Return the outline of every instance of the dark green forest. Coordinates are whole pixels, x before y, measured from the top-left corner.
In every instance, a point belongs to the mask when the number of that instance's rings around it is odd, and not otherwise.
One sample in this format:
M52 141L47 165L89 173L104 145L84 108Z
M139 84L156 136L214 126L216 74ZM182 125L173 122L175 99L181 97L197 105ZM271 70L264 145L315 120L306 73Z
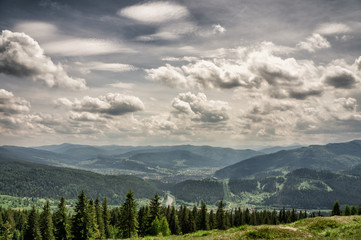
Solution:
M0 208L0 233L1 239L31 240L55 240L74 239L78 240L87 239L126 238L138 236L158 236L179 235L202 230L218 229L223 230L244 225L275 225L294 222L298 220L322 215L320 212L316 213L293 209L267 210L245 209L237 208L229 210L222 200L218 203L217 211L208 211L207 206L203 201L199 206L190 207L182 206L177 209L173 206L162 206L159 195L155 194L145 206L139 207L131 189L126 195L121 206L109 209L107 198L102 199L104 200L88 198L83 190L79 195L75 206L71 210L62 196L55 210L51 211L48 200L40 210L34 206L29 210L17 210ZM361 215L361 204L358 208L346 205L342 211L339 202L335 202L330 215Z

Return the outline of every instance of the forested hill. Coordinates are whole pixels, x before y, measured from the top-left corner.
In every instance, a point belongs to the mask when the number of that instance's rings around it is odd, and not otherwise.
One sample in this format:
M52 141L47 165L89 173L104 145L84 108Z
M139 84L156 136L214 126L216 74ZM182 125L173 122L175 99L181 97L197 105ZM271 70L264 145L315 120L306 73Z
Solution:
M159 191L153 184L136 177L130 176L115 176L103 175L81 170L56 167L16 160L7 157L0 154L0 194L19 196L53 198L59 198L63 196L70 199L75 199L81 190L88 192L89 196L93 198L98 197L102 198L107 197L111 203L119 204L129 189L133 189L136 198L150 198L154 193Z
M282 151L271 154L254 157L240 162L217 171L214 175L219 178L243 178L276 174L282 171L290 171L301 168L307 168L319 170L340 171L349 169L361 163L361 141L356 140L345 143L335 143L324 145L314 145L297 149Z

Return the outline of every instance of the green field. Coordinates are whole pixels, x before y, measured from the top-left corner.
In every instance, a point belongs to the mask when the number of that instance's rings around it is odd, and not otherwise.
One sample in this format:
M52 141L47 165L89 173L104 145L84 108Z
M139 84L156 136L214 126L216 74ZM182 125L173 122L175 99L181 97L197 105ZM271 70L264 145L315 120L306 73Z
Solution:
M235 239L243 240L252 239L287 239L291 240L302 239L341 239L361 239L361 216L334 216L332 217L319 217L300 220L294 223L289 224L275 225L245 226L234 228L224 231L219 230L203 231L198 231L194 233L178 236L160 237L147 237L142 239L148 240L169 239L167 240L194 239L220 240Z

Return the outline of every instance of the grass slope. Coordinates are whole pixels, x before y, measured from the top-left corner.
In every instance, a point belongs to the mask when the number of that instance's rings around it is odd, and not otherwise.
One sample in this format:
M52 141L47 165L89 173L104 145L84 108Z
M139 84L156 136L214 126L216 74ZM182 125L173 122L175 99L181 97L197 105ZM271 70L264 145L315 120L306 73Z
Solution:
M180 236L158 237L146 237L145 240L150 240L167 239L171 240L192 239L222 240L235 239L243 240L254 239L294 239L292 240L300 239L315 239L319 240L324 239L361 239L361 216L352 216L346 217L334 216L332 217L320 217L304 219L291 224L279 225L244 226L223 231L218 230L204 231L200 231L190 234Z

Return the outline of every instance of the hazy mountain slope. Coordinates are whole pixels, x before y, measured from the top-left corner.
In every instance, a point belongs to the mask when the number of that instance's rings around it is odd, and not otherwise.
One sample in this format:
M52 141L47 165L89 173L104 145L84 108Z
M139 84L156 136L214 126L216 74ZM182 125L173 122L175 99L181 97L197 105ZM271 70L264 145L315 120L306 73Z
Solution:
M259 150L259 152L261 152L265 154L269 154L284 150L290 150L300 148L305 146L299 145L293 145L291 146L278 146L270 147Z
M65 164L73 165L76 164L76 160L67 155L56 153L49 151L23 147L9 146L3 146L1 147L0 148L0 154L7 157L35 163L38 163L50 165L61 166Z
M50 166L34 163L21 161L12 159L0 154L0 194L16 196L41 197L59 198L63 195L67 198L75 198L82 189L91 197L95 198L96 196L109 198L110 202L119 204L131 188L135 193L135 197L140 198L145 197L149 198L159 191L154 185L139 178L131 176L115 176L103 175L81 170L70 169Z
M271 171L290 171L295 169L304 168L335 171L340 171L348 169L358 164L361 164L361 141L351 141L353 142L328 144L323 146L319 145L315 145L286 151L282 151L271 154L254 157L216 171L215 176L219 178L239 178L250 177L267 173Z
M319 171L307 169L298 169L286 175L286 179L281 190L265 201L265 204L269 205L290 206L298 208L306 208L310 209L325 208L330 208L337 199L340 203L358 206L360 204L361 186L361 177L329 172L330 171Z

